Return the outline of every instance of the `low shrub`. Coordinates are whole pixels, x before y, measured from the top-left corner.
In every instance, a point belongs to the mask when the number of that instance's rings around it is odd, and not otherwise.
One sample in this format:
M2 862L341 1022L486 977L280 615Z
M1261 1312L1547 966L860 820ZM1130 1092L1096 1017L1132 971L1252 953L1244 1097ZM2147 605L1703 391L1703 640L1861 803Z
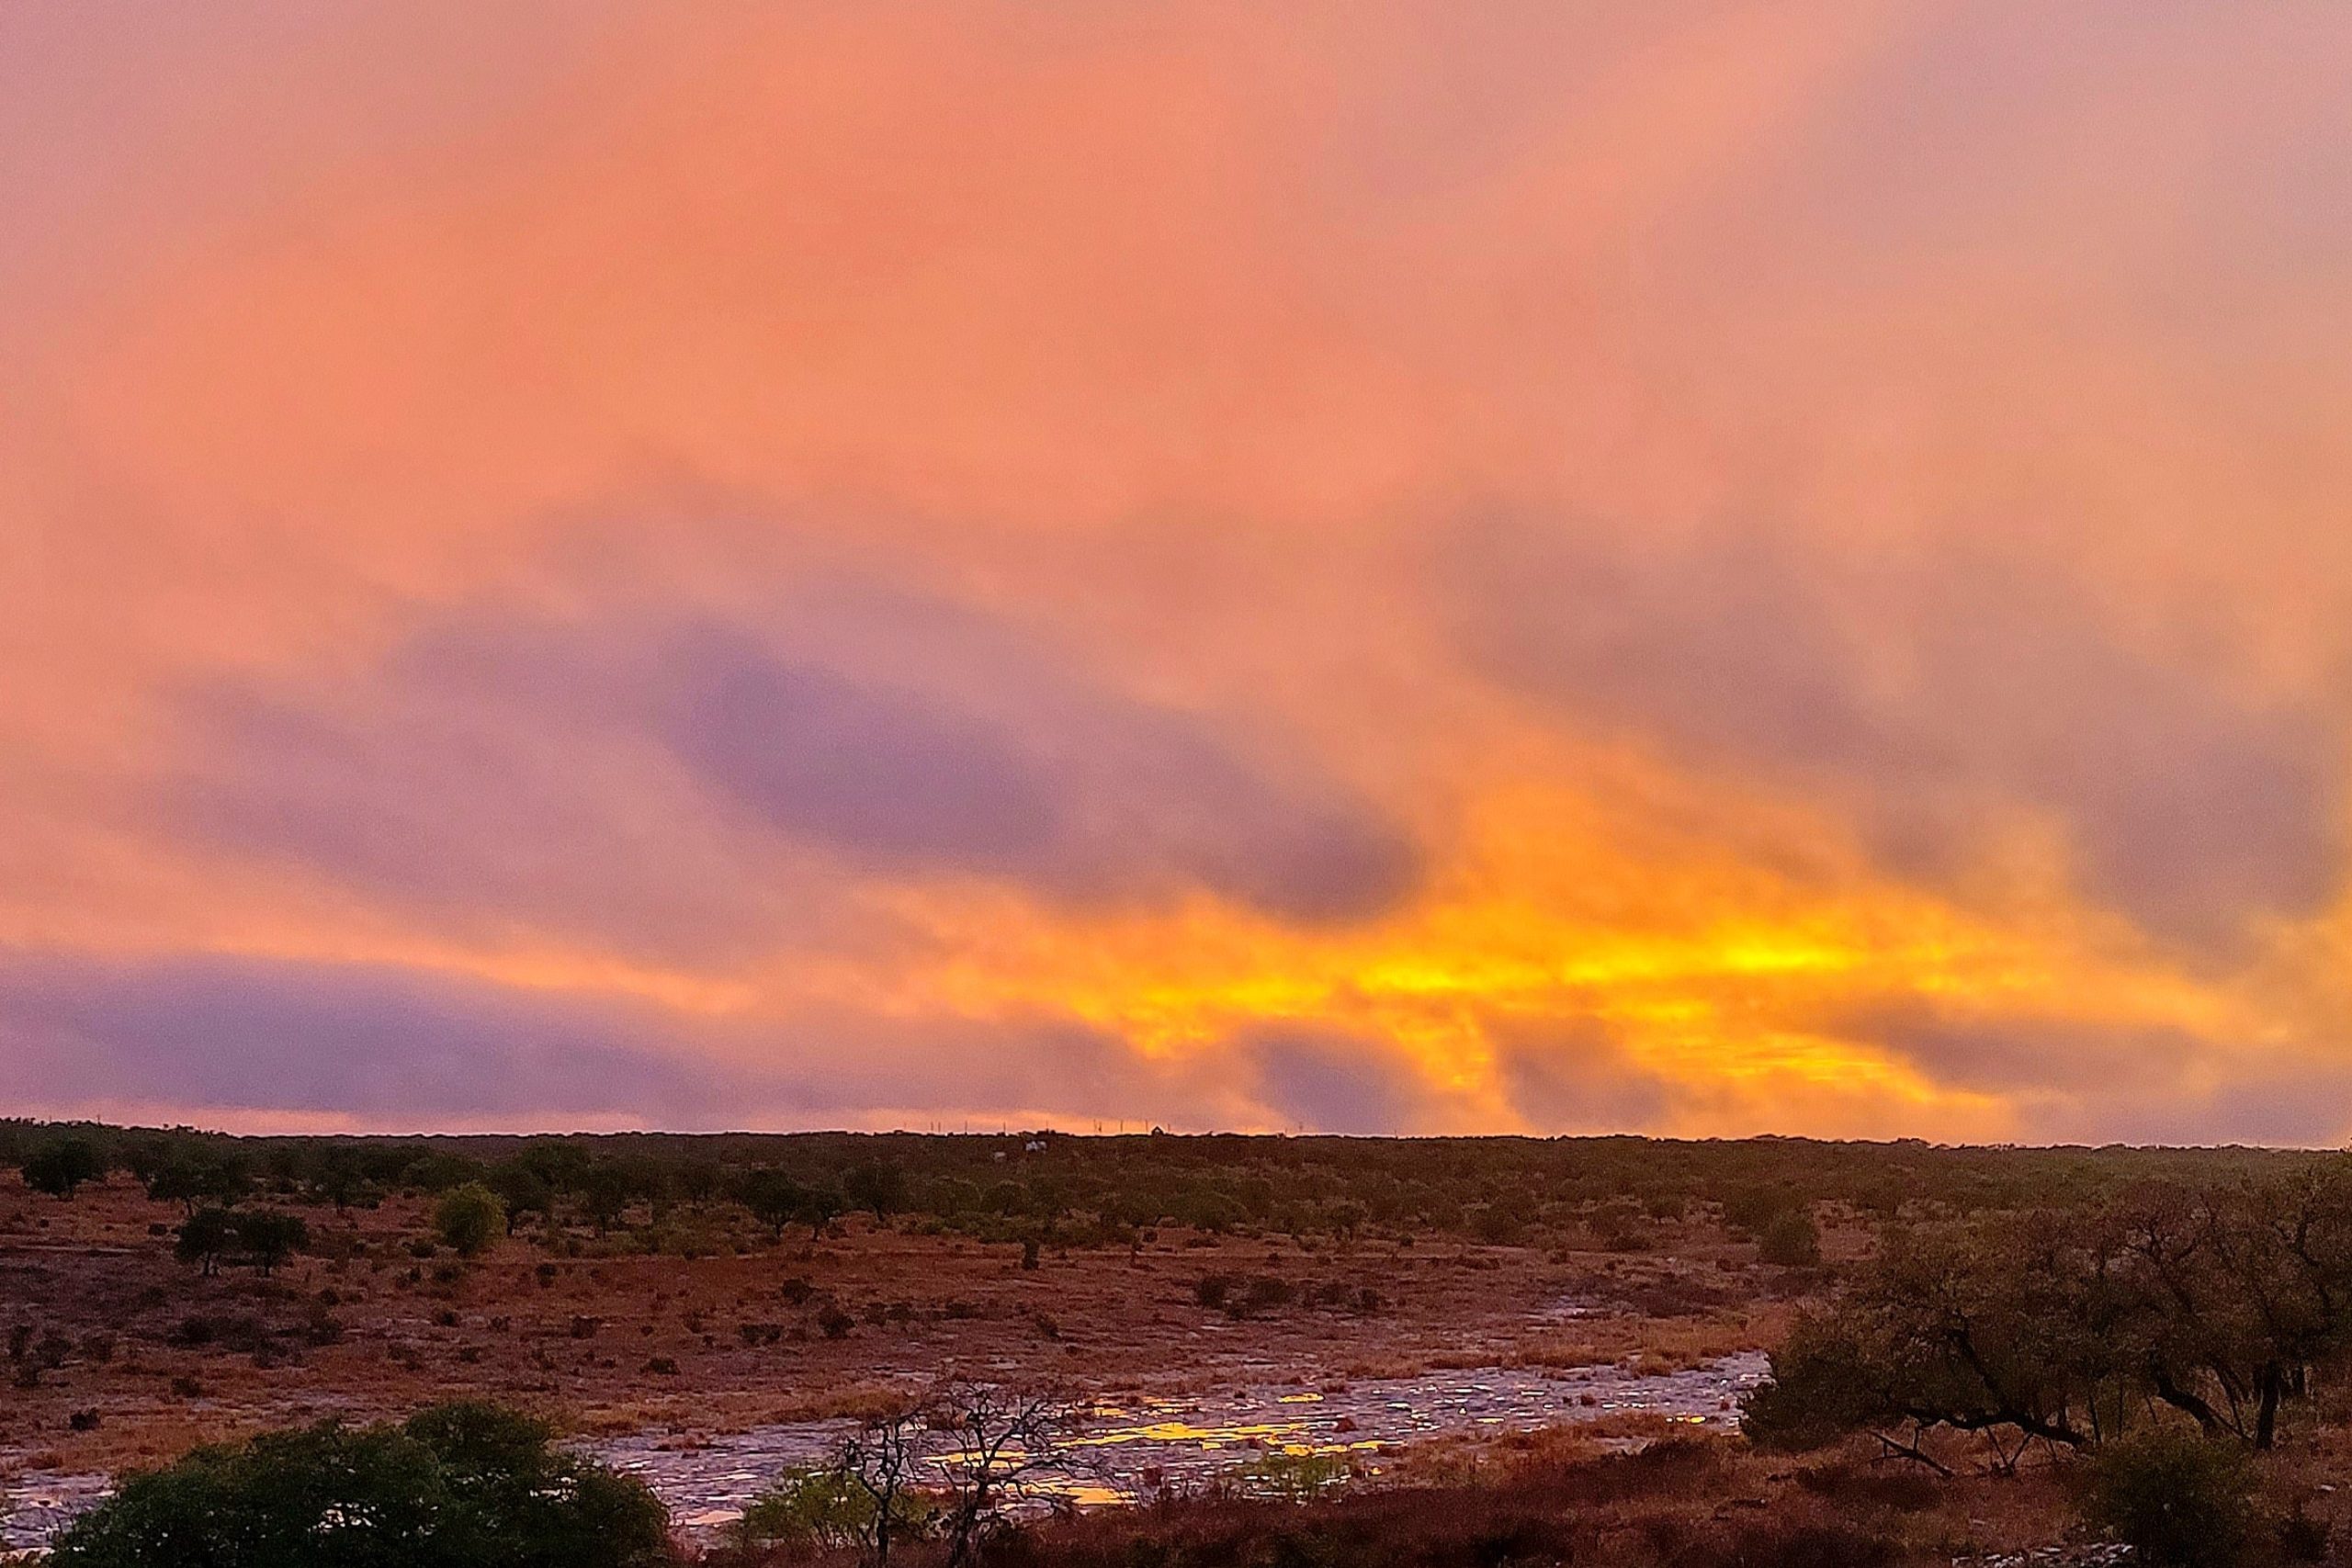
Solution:
M2087 1522L2133 1549L2137 1561L2147 1568L2229 1568L2244 1557L2254 1520L2254 1478L2245 1451L2236 1444L2210 1439L2183 1426L2147 1430L2103 1446L2086 1468L2082 1504Z
M548 1430L526 1417L485 1404L454 1404L425 1411L403 1425L349 1427L334 1423L268 1434L239 1445L200 1449L166 1469L130 1476L117 1494L63 1532L54 1547L50 1568L153 1568L158 1564L234 1564L236 1568L312 1568L339 1563L393 1568L649 1568L670 1562L664 1511L643 1484L550 1446Z
M1792 1209L1773 1216L1758 1234L1758 1257L1764 1263L1802 1268L1818 1263L1821 1256L1818 1227L1810 1213L1803 1209Z

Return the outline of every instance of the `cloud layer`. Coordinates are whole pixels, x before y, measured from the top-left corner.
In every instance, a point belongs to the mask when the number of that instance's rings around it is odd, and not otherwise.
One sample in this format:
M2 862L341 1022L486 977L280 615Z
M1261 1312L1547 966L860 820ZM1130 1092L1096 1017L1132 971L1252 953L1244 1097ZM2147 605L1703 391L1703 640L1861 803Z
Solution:
M2352 558L2345 529L2351 19L2317 5L2156 18L2120 3L2025 15L1930 4L1620 9L1381 4L1122 16L963 2L910 13L222 5L141 31L53 8L0 15L0 1094L14 1107L299 1125L925 1124L983 1118L1318 1129L2338 1140L2352 1132L2345 846Z

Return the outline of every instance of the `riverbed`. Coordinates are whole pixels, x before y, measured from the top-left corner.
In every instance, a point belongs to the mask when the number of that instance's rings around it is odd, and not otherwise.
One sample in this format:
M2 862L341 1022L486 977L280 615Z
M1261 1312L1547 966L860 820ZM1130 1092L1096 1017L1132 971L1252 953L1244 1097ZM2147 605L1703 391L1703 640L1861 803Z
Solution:
M1057 1462L1035 1479L1038 1494L1077 1506L1110 1505L1217 1482L1247 1488L1269 1454L1349 1456L1355 1468L1376 1474L1396 1450L1433 1439L1489 1437L1635 1414L1708 1430L1736 1427L1740 1397L1763 1379L1769 1364L1763 1353L1750 1350L1683 1370L1654 1373L1623 1362L1564 1369L1500 1366L1306 1383L1274 1365L1245 1362L1219 1370L1205 1387L1181 1393L1128 1393L1094 1401L1077 1423ZM822 1420L762 1426L737 1432L650 1431L587 1441L582 1450L645 1482L668 1506L676 1528L692 1538L720 1531L786 1470L823 1462L854 1425ZM0 1551L39 1550L74 1517L103 1498L110 1483L105 1475L33 1470L0 1484Z
M1245 1485L1268 1454L1362 1456L1360 1467L1376 1474L1384 1453L1433 1438L1494 1436L1615 1416L1638 1415L1722 1431L1736 1427L1739 1399L1766 1375L1768 1359L1760 1352L1745 1352L1690 1369L1648 1374L1619 1363L1564 1370L1494 1367L1303 1385L1265 1372L1206 1392L1097 1402L1080 1421L1056 1464L1031 1480L1037 1492L1082 1506L1114 1504L1221 1481ZM854 1427L845 1421L778 1424L718 1435L639 1433L588 1445L598 1458L645 1481L670 1507L674 1524L691 1535L722 1529L786 1470L822 1462Z

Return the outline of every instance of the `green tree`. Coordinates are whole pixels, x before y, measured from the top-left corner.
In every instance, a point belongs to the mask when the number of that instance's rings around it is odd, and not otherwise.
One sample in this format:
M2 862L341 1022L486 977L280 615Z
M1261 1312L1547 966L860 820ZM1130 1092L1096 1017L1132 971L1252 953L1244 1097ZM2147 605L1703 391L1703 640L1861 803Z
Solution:
M853 1167L844 1177L846 1198L852 1207L870 1211L877 1220L885 1220L907 1207L908 1184L905 1171L894 1162L876 1160Z
M2105 1258L2067 1217L2045 1218L1893 1237L1827 1312L1802 1325L1773 1359L1771 1376L1747 1402L1750 1438L1769 1446L1804 1447L1857 1427L1911 1430L1905 1450L1923 1458L1917 1435L1935 1427L2011 1436L2019 1449L2030 1438L2079 1450L2095 1442L2132 1389L2127 1325L2118 1314Z
M346 1145L330 1145L320 1156L313 1179L315 1189L333 1204L338 1213L345 1212L368 1188L365 1169L356 1152Z
M96 1145L85 1137L68 1136L51 1140L36 1147L25 1159L21 1172L25 1184L36 1190L61 1198L70 1198L80 1185L102 1178L107 1166Z
M492 1170L485 1183L503 1203L506 1232L511 1235L519 1217L526 1213L552 1218L555 1201L554 1189L536 1166L520 1158L503 1162Z
M232 1220L237 1246L261 1274L267 1277L290 1256L307 1250L310 1244L307 1224L301 1217L279 1209L262 1208L234 1213Z
M505 1229L505 1211L498 1196L481 1182L469 1182L447 1191L436 1204L434 1216L435 1232L441 1242L465 1258L480 1257Z
M222 1206L232 1205L248 1192L252 1181L249 1165L242 1156L224 1151L209 1151L199 1146L176 1148L167 1151L144 1179L148 1195L156 1201L180 1202L187 1213L193 1213L199 1203L208 1200Z
M785 1228L800 1217L806 1193L801 1185L785 1171L763 1168L745 1172L739 1187L739 1199L756 1220L771 1228L776 1239L781 1240Z
M425 1192L439 1193L481 1179L484 1173L480 1161L441 1150L433 1150L413 1160L401 1174L401 1183Z
M639 1190L631 1170L620 1161L604 1160L589 1168L581 1180L580 1194L582 1203L598 1233L605 1233L622 1219Z
M781 1551L797 1553L852 1549L876 1538L877 1504L873 1494L840 1468L788 1470L746 1509L734 1532L739 1545L748 1551ZM918 1492L893 1491L890 1504L901 1516L894 1529L879 1533L910 1539L923 1535L928 1524L929 1506Z
M174 1250L181 1262L198 1264L202 1274L207 1277L217 1275L220 1258L232 1247L235 1236L235 1220L229 1211L218 1207L195 1210L181 1225Z
M812 1247L815 1239L832 1224L845 1208L844 1199L839 1191L830 1187L820 1186L806 1190L799 1208L798 1218L810 1226Z
M402 1427L346 1427L335 1423L266 1435L241 1445L201 1449L164 1470L130 1476L114 1496L68 1529L55 1545L51 1568L149 1568L166 1563L195 1568L651 1568L669 1560L662 1505L639 1483L551 1447L546 1428L513 1413L484 1405L452 1405L424 1412Z

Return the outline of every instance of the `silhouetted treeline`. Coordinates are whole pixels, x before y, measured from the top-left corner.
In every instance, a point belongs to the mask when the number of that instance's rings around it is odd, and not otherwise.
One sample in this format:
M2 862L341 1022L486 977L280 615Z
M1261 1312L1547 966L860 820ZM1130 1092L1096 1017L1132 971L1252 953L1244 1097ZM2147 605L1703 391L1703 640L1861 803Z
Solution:
M1735 1226L1763 1235L1778 1217L1836 1202L1881 1217L1929 1217L2065 1206L2150 1181L2208 1183L2256 1176L2301 1156L2257 1149L2026 1148L1824 1142L1792 1138L1679 1142L1635 1137L1408 1139L1233 1135L793 1134L238 1137L194 1130L0 1121L0 1166L23 1167L28 1184L62 1194L106 1171L130 1171L153 1196L195 1209L258 1195L341 1206L371 1203L396 1190L437 1193L477 1181L499 1195L510 1224L536 1215L608 1227L640 1207L737 1202L778 1233L797 1223L820 1228L850 1211L999 1239L1052 1230L1067 1241L1107 1240L1154 1224L1313 1235L1441 1231L1501 1243L1570 1223L1624 1237L1712 1204Z

